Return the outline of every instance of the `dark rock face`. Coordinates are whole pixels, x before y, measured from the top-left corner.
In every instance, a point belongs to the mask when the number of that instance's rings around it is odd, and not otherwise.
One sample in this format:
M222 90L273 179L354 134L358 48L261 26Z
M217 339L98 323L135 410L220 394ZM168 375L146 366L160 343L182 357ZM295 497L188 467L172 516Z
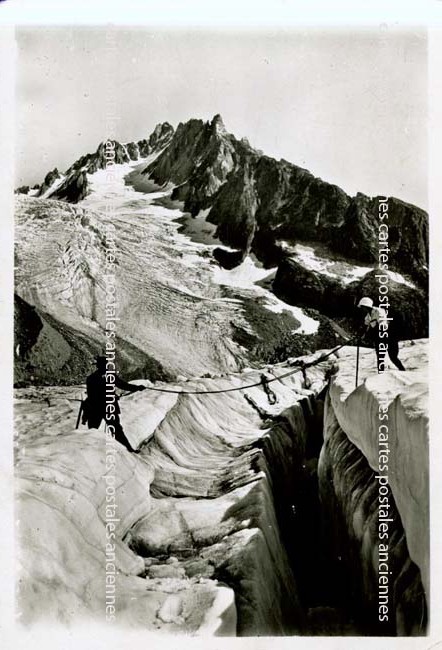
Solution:
M243 251L228 251L224 249L218 247L213 250L213 256L224 269L230 270L234 268L240 264L244 257Z
M409 275L422 284L426 283L427 273L424 267L428 267L429 252L428 247L428 216L426 212L415 206L408 204L391 196L388 200L388 218L384 219L383 223L388 224L388 261L390 268L395 268ZM377 197L371 198L359 193L352 200L346 215L344 233L337 231L332 234L331 243L336 251L355 259L373 264L378 262L379 250L379 206L385 197Z
M24 185L15 189L15 194L28 194L30 189L30 187L26 185Z
M254 235L257 225L255 217L259 200L254 190L251 176L253 171L246 160L243 166L231 175L230 182L223 185L218 192L218 197L211 210L209 220L218 225L217 236L223 241L228 241L232 245L241 249L246 253L251 252Z
M178 185L172 197L184 201L184 208L195 216L201 209L210 208L209 220L218 225L217 235L226 244L259 254L264 239L270 247L280 239L322 242L334 251L352 259L374 264L378 261L379 245L379 197L371 198L361 194L351 197L338 187L313 176L310 172L284 160L277 161L251 148L247 141L237 139L226 131L219 115L210 122L194 120L179 125L169 147L145 170L159 186L169 182ZM421 284L427 281L428 251L428 216L423 210L392 197L388 199L389 247L389 263L391 267L410 275Z
M169 144L174 134L174 128L167 122L156 125L155 129L148 139L140 140L137 144L139 152L139 157L146 157L151 154L161 150Z
M84 198L88 192L88 184L86 171L78 171L77 173L73 173L66 178L66 179L49 198L65 200L71 203L76 203Z
M211 204L210 199L224 182L228 174L233 167L233 149L229 138L224 137L218 121L207 124L200 120L193 119L185 124L180 123L170 144L167 148L168 155L161 154L157 160L147 167L145 171L159 186L166 182L171 182L178 186L173 194L172 199L184 200L186 204L186 209L194 215L201 209Z
M14 294L14 343L17 357L26 355L35 344L38 338L40 332L43 326L41 320L34 307L25 302L20 296Z
M41 186L40 185L38 196L42 196L52 185L55 181L59 179L61 176L57 168L55 168L47 174Z
M279 266L273 284L275 294L289 304L317 309L331 318L352 318L356 324L362 322L361 314L356 305L363 296L369 296L378 304L380 280L377 276L383 272L375 269L368 273L360 280L344 285L332 277L307 269L293 259L284 258ZM388 282L389 314L394 320L392 325L401 340L428 337L428 295L425 289L406 285L389 278Z
M308 269L293 259L284 258L279 265L273 284L273 289L275 294L289 304L314 308L324 312L331 317L348 315L354 306L354 299L350 291L334 278Z
M130 160L138 160L140 157L140 152L139 147L137 143L131 142L126 145L126 149Z

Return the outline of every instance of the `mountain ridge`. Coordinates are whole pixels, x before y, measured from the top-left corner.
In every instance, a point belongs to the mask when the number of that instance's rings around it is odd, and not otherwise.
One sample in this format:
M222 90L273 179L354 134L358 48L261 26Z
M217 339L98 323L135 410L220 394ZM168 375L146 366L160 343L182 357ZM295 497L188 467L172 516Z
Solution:
M185 210L195 216L202 210L211 208L207 220L217 225L217 236L225 243L242 251L244 255L253 252L261 259L265 258L266 248L280 241L317 241L328 246L332 252L363 262L376 263L379 249L379 200L384 197L369 197L360 192L351 198L337 185L321 180L309 171L283 160L279 161L255 150L249 145L223 130L216 130L222 119L216 115L212 122L193 121L179 125L171 142L146 169L145 173L159 185L171 183L176 185L171 198L183 201ZM388 197L390 235L390 260L391 267L406 273L422 284L427 283L428 251L428 215L424 210L395 197ZM190 153L187 144L191 135L194 144Z
M150 155L159 151L168 144L174 132L173 128L167 121L156 125L154 130L147 139L142 139L136 142L121 143L113 139L100 142L95 152L85 154L76 160L64 173L60 173L57 167L47 173L42 183L33 187L31 192L27 186L17 188L16 193L29 194L36 197L64 200L71 203L77 203L86 197L90 190L87 174L92 174L101 169L105 169L108 159L105 153L107 141L113 143L114 159L115 164L121 164L146 158Z
M376 264L379 250L379 202L382 196L370 197L360 192L351 197L337 185L323 180L305 169L283 159L277 160L251 147L246 138L238 139L226 130L221 116L217 113L211 121L193 118L178 124L176 130L167 122L158 124L148 139L124 144L114 141L115 162L119 164L145 158L155 152L156 158L148 163L142 173L159 186L173 185L171 199L181 201L185 210L195 217L203 210L210 210L207 220L217 226L216 236L224 243L240 251L239 261L252 251L265 263L270 250L278 263L283 258L280 243L286 241L318 242L328 247L331 252L365 263ZM428 214L420 208L395 197L388 197L390 244L389 262L392 268L407 274L425 288L428 281ZM105 167L104 143L100 143L95 153L82 156L62 176L56 168L48 173L38 191L33 189L34 195L77 203L90 192L87 175Z

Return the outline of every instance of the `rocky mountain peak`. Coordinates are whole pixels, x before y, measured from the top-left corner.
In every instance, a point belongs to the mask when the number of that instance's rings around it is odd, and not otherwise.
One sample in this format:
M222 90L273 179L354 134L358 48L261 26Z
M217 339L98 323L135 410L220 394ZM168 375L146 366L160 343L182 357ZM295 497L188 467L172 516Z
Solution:
M128 148L132 146L137 148L137 157L130 156L134 161L139 157L146 157L161 150L169 144L174 134L174 129L167 121L156 125L154 130L151 134L148 139L141 140L136 143L129 143Z
M220 114L216 114L213 118L210 124L210 125L212 132L218 135L225 134L227 133L224 123Z
M172 126L169 122L165 121L165 122L157 124L151 136L152 137L158 138L163 135L170 132L172 135L174 130Z
M54 169L47 173L41 186L39 189L38 195L41 196L54 184L54 182L61 178L61 175L56 166Z
M160 144L164 144L171 139L174 133L174 130L171 124L166 121L162 123L158 123L149 138L150 146L157 146Z

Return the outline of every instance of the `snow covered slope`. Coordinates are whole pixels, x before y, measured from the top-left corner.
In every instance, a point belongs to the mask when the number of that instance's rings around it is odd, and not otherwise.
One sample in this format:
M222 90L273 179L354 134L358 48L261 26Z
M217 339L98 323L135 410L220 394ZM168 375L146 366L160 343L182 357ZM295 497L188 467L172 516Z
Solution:
M159 206L158 201L168 195L171 191L140 192L125 183L125 177L130 175L135 185L140 171L145 168L146 160L116 165L114 184L106 183L106 170L99 170L88 176L89 195L75 206L60 201L18 196L16 213L16 290L20 297L88 337L103 341L105 294L105 232L109 217L108 206L112 205L112 223L115 227L118 310L122 316L117 333L123 340L162 363L167 370L187 376L234 371L248 364L248 353L235 339L236 330L252 331L244 315L241 298L245 297L262 305L262 315L287 311L292 331L313 333L319 324L298 308L288 306L256 282L268 273L251 261L243 262L251 267L241 276L241 268L223 272L211 255L215 245L195 241L181 232L181 223L177 221L183 214L179 208Z
M80 620L105 620L106 614L104 569L110 577L108 584L116 584L119 623L154 630L207 634L235 634L236 615L233 594L229 589L213 582L192 580L147 580L143 578L145 567L143 559L132 552L122 540L125 534L152 506L149 489L154 474L143 461L128 453L118 444L116 451L118 469L115 482L106 462L104 435L99 432L74 431L72 421L60 437L49 425L45 434L32 435L29 430L19 440L17 475L20 557L20 579L19 598L22 621L27 624L43 619L67 624ZM116 485L116 523L109 524L109 517L106 513L106 494ZM115 527L115 550L106 549L106 538L113 545L110 525Z
M275 491L280 484L290 486L295 468L301 466L308 437L307 415L312 396L323 387L327 362L308 372L312 388L305 390L301 373L273 384L279 402L271 407L261 387L246 390L248 402L242 392L212 395L180 396L143 391L121 399L122 419L129 439L142 450L138 456L129 453L117 443L115 468L118 510L116 564L118 572L118 622L156 630L197 634L236 634L236 608L239 610L238 633L282 633L289 626L300 631L302 623L295 582L282 540L276 512L281 506ZM99 430L73 430L78 406L76 391L69 387L54 389L21 389L16 392L17 465L21 552L21 575L20 606L24 623L46 618L67 623L81 618L103 617L106 476L113 474L105 467L106 432ZM259 372L246 371L230 378L185 382L176 389L223 389L259 381ZM283 364L268 371L279 375L288 369ZM267 413L268 421L263 422L257 408ZM235 609L232 587L237 595Z

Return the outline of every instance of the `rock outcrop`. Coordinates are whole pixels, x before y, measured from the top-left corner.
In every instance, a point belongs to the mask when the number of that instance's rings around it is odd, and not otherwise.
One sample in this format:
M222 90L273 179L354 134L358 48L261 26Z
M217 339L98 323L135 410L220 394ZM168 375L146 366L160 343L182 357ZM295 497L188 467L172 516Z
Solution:
M23 185L18 187L14 190L15 194L23 194L27 195L29 193L30 189L31 188L27 185Z
M356 331L361 322L361 315L356 306L362 296L373 296L376 305L379 295L379 273L387 280L388 292L389 316L394 319L392 323L401 340L427 337L429 324L428 290L412 284L397 281L394 274L377 270L368 271L361 279L345 284L335 277L307 268L298 261L287 257L280 263L272 286L275 294L289 304L313 308L332 318L344 319L347 328L351 331Z
M61 179L61 175L57 168L52 169L45 177L43 182L39 188L38 196L42 196L52 188L55 182Z
M174 133L174 129L168 122L164 122L157 125L152 133L147 140L145 139L138 141L134 147L135 153L137 146L139 154L137 158L132 157L132 161L141 158L145 158L162 150L170 143ZM134 143L130 143L127 145L128 151Z

